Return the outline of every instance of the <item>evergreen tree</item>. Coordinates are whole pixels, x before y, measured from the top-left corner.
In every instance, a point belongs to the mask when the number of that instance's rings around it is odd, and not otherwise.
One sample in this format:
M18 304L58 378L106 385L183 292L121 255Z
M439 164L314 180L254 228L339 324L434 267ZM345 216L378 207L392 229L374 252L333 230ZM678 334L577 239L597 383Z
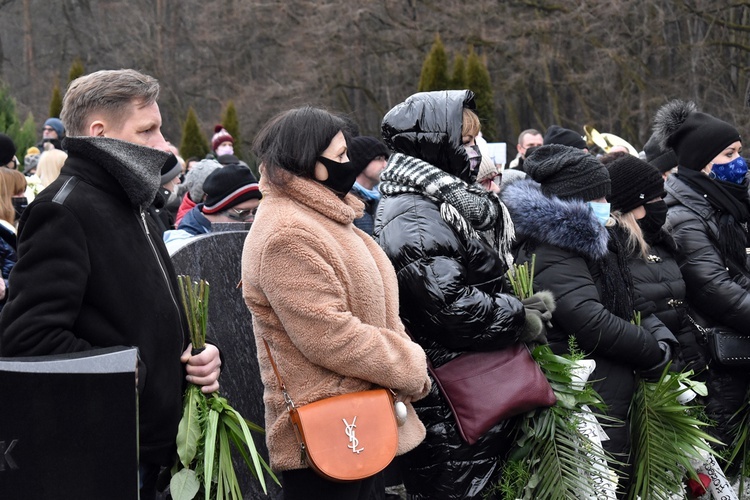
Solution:
M36 127L34 123L33 117L30 113L22 126L16 110L16 102L10 94L8 87L4 84L0 84L0 132L9 136L13 141L17 150L16 156L22 161L28 148L35 144L36 136Z
M486 140L491 141L496 137L496 123L494 111L494 101L490 77L485 62L483 62L478 54L477 55L471 47L467 62L466 79L467 87L475 93L476 111L482 125L482 135Z
M49 113L48 117L54 117L59 118L62 107L62 96L60 90L59 84L56 83L53 89L52 96L50 103Z
M179 149L181 156L186 159L194 156L199 158L203 158L209 153L210 149L207 139L201 131L195 111L191 106L188 111L182 132L182 140Z
M80 58L76 58L74 62L73 62L69 71L69 78L68 82L70 82L81 76L85 74L84 66Z
M453 73L451 79L451 84L452 88L458 90L467 88L466 67L465 60L461 54L457 54L454 59L453 66Z
M421 92L425 91L444 90L449 89L450 83L447 64L447 55L443 44L438 33L430 51L425 60L422 67L418 89Z
M225 110L222 116L222 123L224 127L234 139L233 147L235 156L243 160L242 153L242 142L239 127L239 122L237 112L235 107L233 101L229 101Z

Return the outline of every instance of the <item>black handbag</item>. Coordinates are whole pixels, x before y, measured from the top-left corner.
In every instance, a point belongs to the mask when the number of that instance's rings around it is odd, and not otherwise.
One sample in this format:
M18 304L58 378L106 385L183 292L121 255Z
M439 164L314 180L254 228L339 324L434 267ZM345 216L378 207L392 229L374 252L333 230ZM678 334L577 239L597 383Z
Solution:
M745 367L750 366L750 335L744 335L730 328L722 326L705 327L701 325L689 315L687 315L688 319L695 327L699 333L699 342L707 346L709 352L712 360L723 366L730 367Z

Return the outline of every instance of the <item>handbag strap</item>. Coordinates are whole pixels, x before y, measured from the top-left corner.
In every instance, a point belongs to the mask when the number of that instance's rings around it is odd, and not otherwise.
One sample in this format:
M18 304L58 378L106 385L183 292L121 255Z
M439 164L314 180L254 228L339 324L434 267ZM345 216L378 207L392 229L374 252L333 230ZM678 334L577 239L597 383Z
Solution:
M287 410L291 412L295 407L294 403L289 394L284 383L277 366L268 343L264 338L263 341L264 345L274 372L278 380L283 395Z

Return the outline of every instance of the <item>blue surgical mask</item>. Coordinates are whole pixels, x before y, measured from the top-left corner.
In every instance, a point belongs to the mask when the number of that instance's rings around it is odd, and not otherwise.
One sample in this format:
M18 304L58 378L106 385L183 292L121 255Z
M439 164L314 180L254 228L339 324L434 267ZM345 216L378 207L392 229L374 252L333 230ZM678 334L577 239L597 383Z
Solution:
M595 202L591 201L587 203L591 208L592 211L602 225L606 225L610 217L610 203L606 202Z
M742 184L748 171L748 167L747 163L743 157L737 157L737 158L728 163L720 164L713 163L712 169L709 175L710 178L738 184Z

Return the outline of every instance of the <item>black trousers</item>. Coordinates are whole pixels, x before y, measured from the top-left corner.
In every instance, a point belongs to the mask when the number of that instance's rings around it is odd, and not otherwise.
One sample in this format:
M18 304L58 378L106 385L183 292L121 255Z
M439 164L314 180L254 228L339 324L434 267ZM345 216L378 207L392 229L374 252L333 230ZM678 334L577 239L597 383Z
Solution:
M329 500L385 500L385 482L382 472L373 476L360 481L340 483L328 480L320 476L309 468L281 472L281 479L283 495L284 500L306 500L319 498Z

